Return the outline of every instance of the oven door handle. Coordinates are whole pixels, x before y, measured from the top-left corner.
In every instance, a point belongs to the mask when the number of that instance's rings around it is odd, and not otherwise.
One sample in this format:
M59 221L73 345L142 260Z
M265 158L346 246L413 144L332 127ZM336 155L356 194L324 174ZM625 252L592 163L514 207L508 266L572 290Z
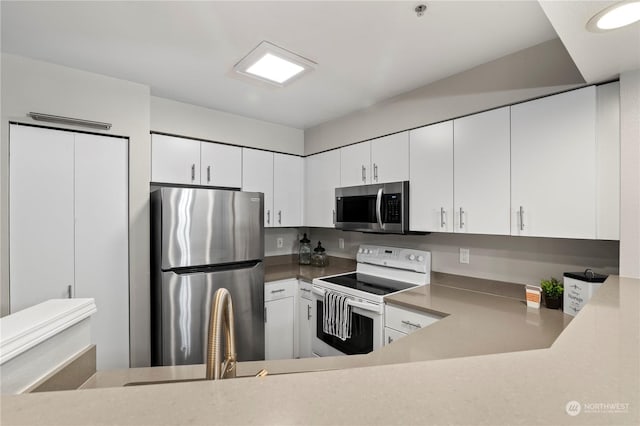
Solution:
M362 302L349 298L347 303L352 307L359 308L366 311L373 312L378 314L382 314L384 309L382 304L374 304L366 302ZM312 290L314 294L324 299L325 290L321 288L313 286Z
M384 225L382 221L382 202L383 188L379 188L377 192L376 203L376 216L377 222L380 228L380 229L384 229Z

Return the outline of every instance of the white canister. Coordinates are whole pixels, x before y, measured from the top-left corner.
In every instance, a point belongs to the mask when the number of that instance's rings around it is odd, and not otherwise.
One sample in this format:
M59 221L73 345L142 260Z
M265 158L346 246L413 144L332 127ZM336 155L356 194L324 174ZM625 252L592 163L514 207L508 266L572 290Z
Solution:
M585 305L595 292L602 284L608 276L594 273L590 268L582 272L572 272L564 273L563 279L564 283L563 308L564 313L570 315L575 316Z

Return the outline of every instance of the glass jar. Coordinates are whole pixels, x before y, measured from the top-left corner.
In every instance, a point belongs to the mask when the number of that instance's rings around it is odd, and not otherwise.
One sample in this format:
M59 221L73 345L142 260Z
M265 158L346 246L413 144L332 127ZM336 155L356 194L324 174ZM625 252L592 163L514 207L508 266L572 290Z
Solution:
M311 262L311 245L306 233L304 233L303 239L300 240L299 251L299 265L309 265Z
M311 257L311 265L319 267L324 267L328 265L328 259L325 248L321 246L321 242L318 242L318 246L314 250L314 252Z

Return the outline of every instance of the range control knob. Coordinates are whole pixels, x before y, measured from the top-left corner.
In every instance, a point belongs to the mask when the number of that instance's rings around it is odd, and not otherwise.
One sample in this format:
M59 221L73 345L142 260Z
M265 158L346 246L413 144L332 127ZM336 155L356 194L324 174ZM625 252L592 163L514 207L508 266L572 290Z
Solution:
M419 262L423 262L425 260L424 256L420 255L417 258L417 259Z
M358 251L359 254L363 253L363 249L361 248L359 248Z
M414 254L410 254L408 257L410 261L411 261L415 260L415 256Z

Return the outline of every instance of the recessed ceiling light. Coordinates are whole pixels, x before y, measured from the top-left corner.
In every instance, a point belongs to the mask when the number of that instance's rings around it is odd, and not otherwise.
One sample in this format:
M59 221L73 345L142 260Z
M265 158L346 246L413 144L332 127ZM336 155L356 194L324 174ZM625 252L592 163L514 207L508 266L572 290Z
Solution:
M315 69L316 63L294 53L268 42L263 41L238 63L234 66L234 70L239 73L266 82L280 86L285 86L303 75Z
M589 20L586 27L589 31L596 32L603 32L623 27L634 23L640 20L640 0L628 0L617 3L606 8L598 13Z

